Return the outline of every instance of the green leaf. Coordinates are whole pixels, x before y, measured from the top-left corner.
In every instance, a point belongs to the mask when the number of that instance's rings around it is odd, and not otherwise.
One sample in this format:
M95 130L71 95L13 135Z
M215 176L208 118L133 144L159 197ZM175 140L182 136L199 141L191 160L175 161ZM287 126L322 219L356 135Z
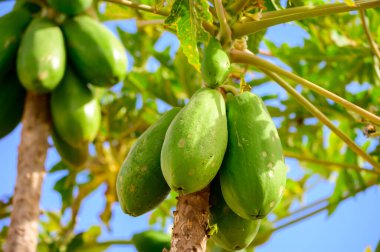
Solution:
M265 35L267 30L266 29L255 33L248 36L247 46L249 50L256 54L259 52L259 48L260 44L263 39Z

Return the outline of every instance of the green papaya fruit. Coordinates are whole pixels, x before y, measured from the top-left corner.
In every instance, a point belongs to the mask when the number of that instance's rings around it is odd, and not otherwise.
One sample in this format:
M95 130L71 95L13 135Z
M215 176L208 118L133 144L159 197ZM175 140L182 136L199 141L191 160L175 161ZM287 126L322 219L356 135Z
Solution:
M45 18L35 18L30 24L27 29L21 42L17 57L17 73L22 84L27 90L40 93L46 93L51 91L58 86L64 75L66 63L66 54L63 34L59 27L53 22Z
M26 0L16 0L15 4L13 8L13 10L20 10L22 9L28 11L29 13L34 14L40 12L42 8L40 5L35 2L30 1Z
M85 80L94 85L101 86L110 86L123 80L125 77L127 69L127 62L126 51L121 43L115 35L99 22L87 16L77 16L72 18L68 18L63 24L63 29L67 42L68 54L74 66Z
M218 87L220 85L225 81L228 76L230 68L230 62L229 58L227 54L223 49L219 41L212 37L211 38L207 46L205 47L203 59L201 65L201 73L207 87L214 88Z
M26 92L19 82L19 81L15 72L11 71L7 76L0 80L0 139L7 135L18 125L21 120L22 116Z
M49 5L51 6L58 11L65 14L70 15L76 15L84 11L91 6L92 2L92 0L48 0Z
M60 85L52 92L51 101L51 106L52 120L55 128L58 134L64 141L70 145L78 148L93 141L100 127L101 115L101 111L100 104L91 91L87 86L85 82L81 81L74 71L71 69L67 69L65 76Z
M226 202L231 209L240 216L247 219L262 219L275 207L282 197L285 188L286 178L286 168L281 143L275 126L262 100L257 96L249 92L244 92L233 97L229 95L227 98L227 116L229 136L228 141L228 146L220 172L221 189Z
M210 225L217 225L217 232L210 237L218 246L230 251L240 250L246 248L252 241L255 237L258 231L260 224L261 220L249 220L242 218L236 214L228 207L223 198L220 187L219 178L220 177L216 177L213 181L211 186L210 197Z
M172 120L180 110L179 108L174 108L167 112L155 123L146 130L138 139L134 144L126 158L119 172L116 185L117 193L122 210L126 213L132 216L139 216L151 210L161 203L166 197L170 191L170 189L162 175L160 163L160 155L166 132Z
M1 17L0 18L0 78L4 78L10 70L14 64L17 56L17 52L21 39L22 35L32 18L29 12L25 10L15 10Z
M256 247L263 244L269 240L271 236L274 229L273 224L273 223L265 219L261 221L261 224L257 234L253 241L251 242L250 247Z
M206 88L202 88L193 95L189 102L177 115L169 127L165 137L161 153L161 168L165 179L172 189L182 194L186 194L198 191L206 187L216 175L221 165L227 144L227 125L225 107L225 103L222 95L217 90Z
M59 154L63 161L70 165L74 167L79 167L85 163L88 157L88 145L84 144L84 145L78 147L74 147L65 142L56 132L53 128L51 135L52 135L52 137L54 146Z
M133 234L132 241L136 248L138 252L162 252L165 247L168 250L170 250L171 242L171 236L163 232L152 230L148 230L137 234Z

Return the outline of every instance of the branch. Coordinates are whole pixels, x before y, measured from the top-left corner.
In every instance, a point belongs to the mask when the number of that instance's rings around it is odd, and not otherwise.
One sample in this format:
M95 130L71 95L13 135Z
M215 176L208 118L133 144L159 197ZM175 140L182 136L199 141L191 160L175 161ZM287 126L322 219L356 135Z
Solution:
M223 45L229 45L229 44L231 41L231 30L228 23L225 15L225 11L221 0L214 0L214 3L216 12L220 25L220 33L221 41Z
M377 125L380 125L380 117L379 117L356 105L333 93L299 76L281 68L255 55L250 52L244 52L233 49L230 53L231 58L233 62L249 64L257 67L261 69L266 69L275 73L281 75L290 79L294 81L335 102L341 105L347 109L351 110L365 118L369 121Z
M266 12L262 14L262 19L258 21L253 21L242 23L237 23L232 27L234 37L240 37L246 35L251 34L275 25L284 23L303 19L334 14L339 13L352 11L357 10L380 7L380 1L376 0L360 0L355 2L357 6L349 6L344 3L340 3L328 4L316 6L306 6L290 8L282 10Z
M31 252L36 251L38 239L38 226L40 210L39 206L42 184L45 173L45 169L44 165L48 148L48 138L50 130L50 122L48 106L48 95L40 95L29 92L27 95L24 107L24 112L22 120L23 127L22 129L21 142L19 146L18 159L18 172L12 205L11 221L6 242L5 252L11 252L15 251L26 252Z
M369 28L367 25L365 17L365 10L361 9L360 8L359 13L362 24L364 30L371 48L375 56L380 60L380 52L376 43L371 35L370 30L369 32Z
M330 169L327 167L332 166L334 166L341 169L343 168L355 170L361 172L367 172L372 173L378 175L380 175L380 171L363 168L356 165L351 164L341 163L324 160L314 158L305 156L301 154L294 153L286 151L283 152L286 157L298 159L298 160L323 165L322 167L325 168Z
M127 0L104 0L104 1L127 6L133 8L141 10L155 14L163 16L169 16L170 12L165 10L159 10L149 5L142 4Z
M174 224L170 252L180 252L185 251L202 252L206 251L206 245L208 237L207 232L208 232L209 216L209 199L210 189L209 186L201 191L185 195L179 196L176 211L174 211Z

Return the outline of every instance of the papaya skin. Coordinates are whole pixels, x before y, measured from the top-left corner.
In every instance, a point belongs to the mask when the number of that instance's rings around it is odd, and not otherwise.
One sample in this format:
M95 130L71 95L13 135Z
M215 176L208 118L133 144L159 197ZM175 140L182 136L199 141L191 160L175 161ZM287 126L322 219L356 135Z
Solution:
M27 90L39 93L45 93L50 92L56 88L62 79L64 75L66 64L66 54L63 35L59 27L53 22L45 18L35 18L30 24L27 29L21 42L17 57L17 72L21 83Z
M111 86L121 81L125 78L127 69L127 61L126 52L122 44L114 34L99 22L87 16L81 15L66 19L62 26L63 31L67 42L67 49L69 57L74 67L84 80L94 85L104 87Z
M202 88L195 93L185 107L179 112L170 125L166 134L161 153L161 168L165 179L171 188L181 194L187 194L202 190L209 184L216 175L222 162L227 145L227 127L225 107L225 103L222 95L217 90L206 88Z
M81 80L72 69L69 68L66 72L65 76L60 85L52 92L51 101L51 108L52 120L57 133L64 141L74 147L78 148L91 142L94 140L100 127L101 115L101 110L99 102L94 96L91 90L87 87L86 83Z
M286 176L286 168L281 143L275 126L262 100L257 96L249 92L244 92L235 96L227 95L227 112L229 136L227 149L220 173L220 181L223 196L227 204L235 213L244 218L249 219L262 219L271 212L280 200L285 190Z
M254 239L260 227L261 220L247 220L237 215L228 207L223 198L220 187L219 177L216 177L211 184L210 203L210 225L217 225L217 232L211 236L211 239L219 246L229 251L241 250L247 247Z
M166 197L170 191L170 189L162 175L160 163L160 154L166 131L173 119L180 110L179 108L174 108L167 112L155 123L146 130L138 139L134 144L122 165L117 178L116 187L118 197L121 208L126 213L132 216L139 216L151 210L159 205Z
M219 41L212 37L209 42L205 49L203 58L201 66L201 73L207 87L211 88L215 88L221 85L225 81L228 76L230 69L230 61L227 53L223 49L220 44Z
M161 252L165 247L169 252L171 244L171 239L170 235L167 234L159 231L152 230L148 230L137 234L133 234L132 241L136 248L138 252Z
M83 12L88 8L90 7L93 1L91 0L63 0L48 0L49 5L50 5L55 9L58 11L67 15L75 15L79 14Z
M6 76L6 75L11 69L14 64L17 57L17 52L21 39L23 33L26 28L32 19L32 17L28 11L24 10L15 10L1 17L0 18L0 79Z
M14 130L21 120L25 101L26 91L21 85L14 70L7 75L7 76L0 80L0 139L4 137Z

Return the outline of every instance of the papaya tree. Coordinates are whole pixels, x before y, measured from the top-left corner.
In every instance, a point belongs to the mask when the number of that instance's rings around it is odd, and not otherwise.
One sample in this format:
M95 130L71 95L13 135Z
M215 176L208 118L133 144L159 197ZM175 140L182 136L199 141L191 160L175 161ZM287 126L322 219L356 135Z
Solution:
M380 2L376 0L346 0L341 2L317 0L196 1L60 0L17 0L0 20L0 138L7 136L21 121L22 131L18 153L17 178L13 195L0 204L0 217L10 222L2 228L0 241L6 251L103 251L115 244L134 245L138 251L230 251L243 249L250 251L269 240L271 234L323 211L332 214L340 203L379 183L380 170L378 133L376 129L380 122L377 93L380 83L380 51L379 46ZM134 234L130 240L99 240L102 230L99 223L80 233L76 230L81 207L91 194L100 188L104 188L104 207L100 216L101 222L111 230L114 207L135 218L150 212L150 224L161 224L162 229L173 223L170 233L148 230ZM62 204L59 211L46 211L39 206L43 180L56 174L64 174L54 183L54 190L60 194ZM277 44L270 34L272 27L290 22L305 34L301 45ZM326 197L296 209L316 184L335 180L333 191ZM297 160L302 170L301 175L295 178L286 175L288 160ZM61 160L45 170L47 150L57 151ZM293 36L289 34L281 39L290 42ZM268 90L266 94L259 93L264 87Z

